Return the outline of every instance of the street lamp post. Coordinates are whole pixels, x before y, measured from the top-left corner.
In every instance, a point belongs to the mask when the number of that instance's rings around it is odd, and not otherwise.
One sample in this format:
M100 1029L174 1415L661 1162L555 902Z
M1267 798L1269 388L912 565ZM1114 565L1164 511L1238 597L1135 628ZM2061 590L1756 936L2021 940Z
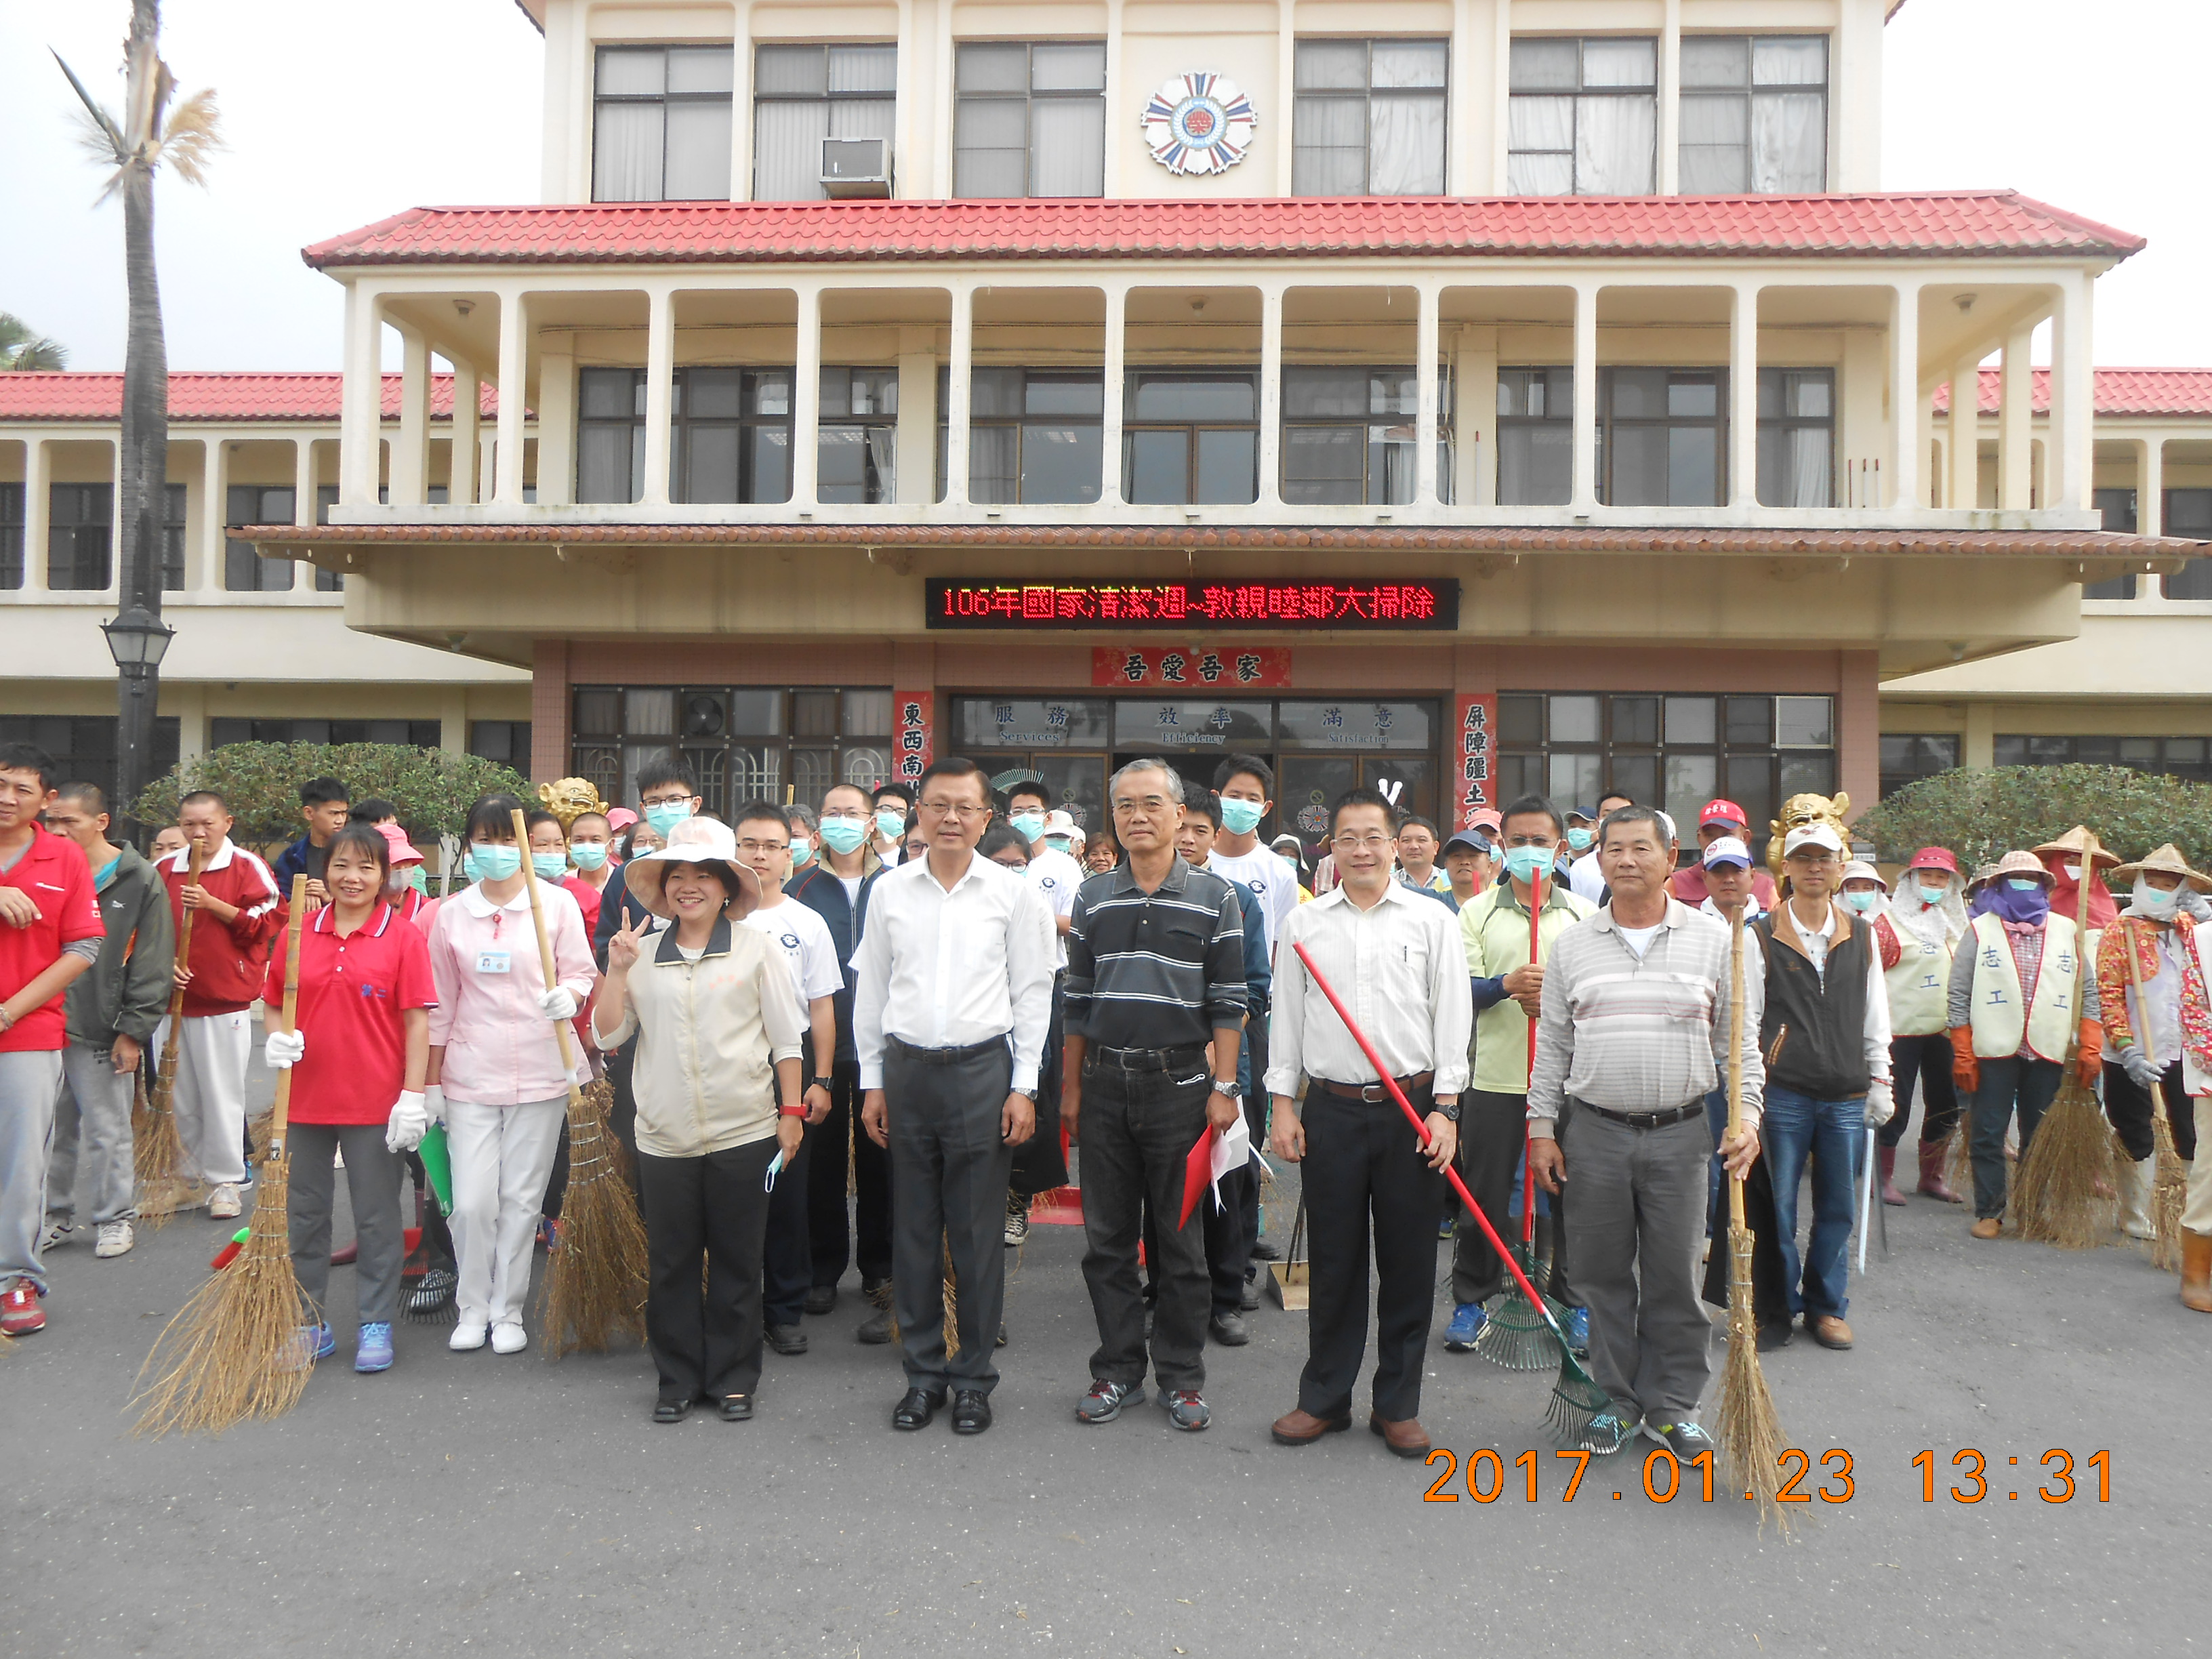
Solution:
M120 678L116 798L111 804L118 824L137 825L131 806L149 780L161 663L174 633L153 610L135 602L100 627Z

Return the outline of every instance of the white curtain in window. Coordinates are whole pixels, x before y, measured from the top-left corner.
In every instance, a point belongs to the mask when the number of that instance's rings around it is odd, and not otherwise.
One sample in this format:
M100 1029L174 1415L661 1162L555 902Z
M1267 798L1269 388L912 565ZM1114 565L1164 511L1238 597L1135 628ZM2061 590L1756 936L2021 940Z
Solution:
M1295 110L1294 194L1304 197L1358 196L1366 193L1367 136L1365 132L1366 101L1364 96L1324 96L1308 94L1297 97Z
M825 193L820 183L822 140L828 133L830 105L815 101L769 101L756 105L754 199L761 201L821 200Z
M709 101L672 102L667 110L666 159L662 188L665 200L731 200L731 160L733 106L726 99Z
M1442 195L1444 188L1445 105L1441 96L1391 96L1376 94L1370 104L1370 195Z
M593 167L593 200L609 202L662 200L664 107L660 103L602 103L596 106Z
M978 503L1009 502L1017 499L1017 462L1018 428L1010 426L972 426L969 432L970 474L969 499Z
M1790 506L1800 507L1825 507L1832 504L1832 434L1829 428L1800 427L1790 432Z
M1747 101L1741 93L1701 96L1685 94L1680 103L1680 188L1685 195L1741 193L1749 187Z
M1752 53L1753 81L1759 86L1792 85L1825 87L1826 80L1826 40L1821 35L1765 37L1753 41Z
M891 503L898 499L896 464L897 432L895 427L872 426L866 428L869 468L877 482L878 492L870 499Z
M1656 100L1650 96L1584 96L1577 100L1575 168L1575 193L1584 195L1649 195L1655 188L1656 133Z
M896 87L897 47L893 44L834 46L829 52L828 88L830 93L892 91Z
M1102 195L1104 137L1103 98L1036 98L1030 106L1030 195L1038 198L1098 197Z
M1515 96L1509 100L1509 191L1515 195L1563 195L1573 192L1574 104L1571 99L1547 96Z
M833 100L829 105L828 136L839 138L890 138L895 136L896 108L892 100L878 99Z
M1826 190L1826 99L1818 92L1755 94L1752 114L1751 190L1762 193L1806 193Z

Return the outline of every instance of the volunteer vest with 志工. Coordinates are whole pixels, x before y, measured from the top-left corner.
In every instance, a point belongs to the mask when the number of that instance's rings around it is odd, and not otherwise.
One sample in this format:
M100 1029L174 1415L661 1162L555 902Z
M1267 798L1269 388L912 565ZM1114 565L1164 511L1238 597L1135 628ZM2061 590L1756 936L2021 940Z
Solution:
M2081 960L2075 926L2053 914L2043 929L2042 951L2032 1006L2023 1010L2021 982L2011 945L2001 919L1986 914L1974 921L1971 943L1977 954L1970 1018L1973 1052L1980 1058L2010 1058L2024 1046L2038 1059L2063 1061L2079 1017Z
M1937 1035L1948 1026L1948 989L1955 945L1945 929L1933 944L1923 940L1892 918L1885 919L1901 951L1899 960L1883 972L1893 1034L1899 1038Z

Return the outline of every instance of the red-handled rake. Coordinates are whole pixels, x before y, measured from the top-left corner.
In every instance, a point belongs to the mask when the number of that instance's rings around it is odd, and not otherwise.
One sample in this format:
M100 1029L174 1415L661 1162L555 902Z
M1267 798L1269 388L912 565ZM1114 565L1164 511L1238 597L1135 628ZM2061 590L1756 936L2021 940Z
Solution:
M1446 1166L1444 1175L1515 1279L1529 1305L1541 1318L1561 1364L1547 1414L1547 1421L1564 1442L1577 1441L1597 1416L1611 1408L1610 1396L1577 1362L1561 1326L1474 1199L1456 1171ZM1303 944L1294 944L1294 951L1313 981L1336 1012L1397 1105L1413 1126L1425 1149L1434 1137L1407 1098L1379 1054L1321 972Z

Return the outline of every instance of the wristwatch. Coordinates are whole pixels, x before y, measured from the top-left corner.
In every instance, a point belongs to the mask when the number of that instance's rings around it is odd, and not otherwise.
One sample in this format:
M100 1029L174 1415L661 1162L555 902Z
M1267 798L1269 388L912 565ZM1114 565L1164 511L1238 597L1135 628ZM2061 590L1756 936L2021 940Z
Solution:
M1226 1080L1212 1079L1212 1091L1241 1103L1243 1095L1242 1085L1235 1078Z
M1019 1095L1030 1101L1033 1105L1037 1103L1039 1097L1039 1091L1034 1087L1014 1086L1009 1092Z
M1449 1103L1432 1100L1432 1109L1437 1114L1445 1116L1447 1121L1455 1124L1461 1121L1461 1107L1459 1102L1455 1099Z
M809 1079L808 1088L819 1087L827 1091L834 1091L833 1079L824 1076L818 1076Z

